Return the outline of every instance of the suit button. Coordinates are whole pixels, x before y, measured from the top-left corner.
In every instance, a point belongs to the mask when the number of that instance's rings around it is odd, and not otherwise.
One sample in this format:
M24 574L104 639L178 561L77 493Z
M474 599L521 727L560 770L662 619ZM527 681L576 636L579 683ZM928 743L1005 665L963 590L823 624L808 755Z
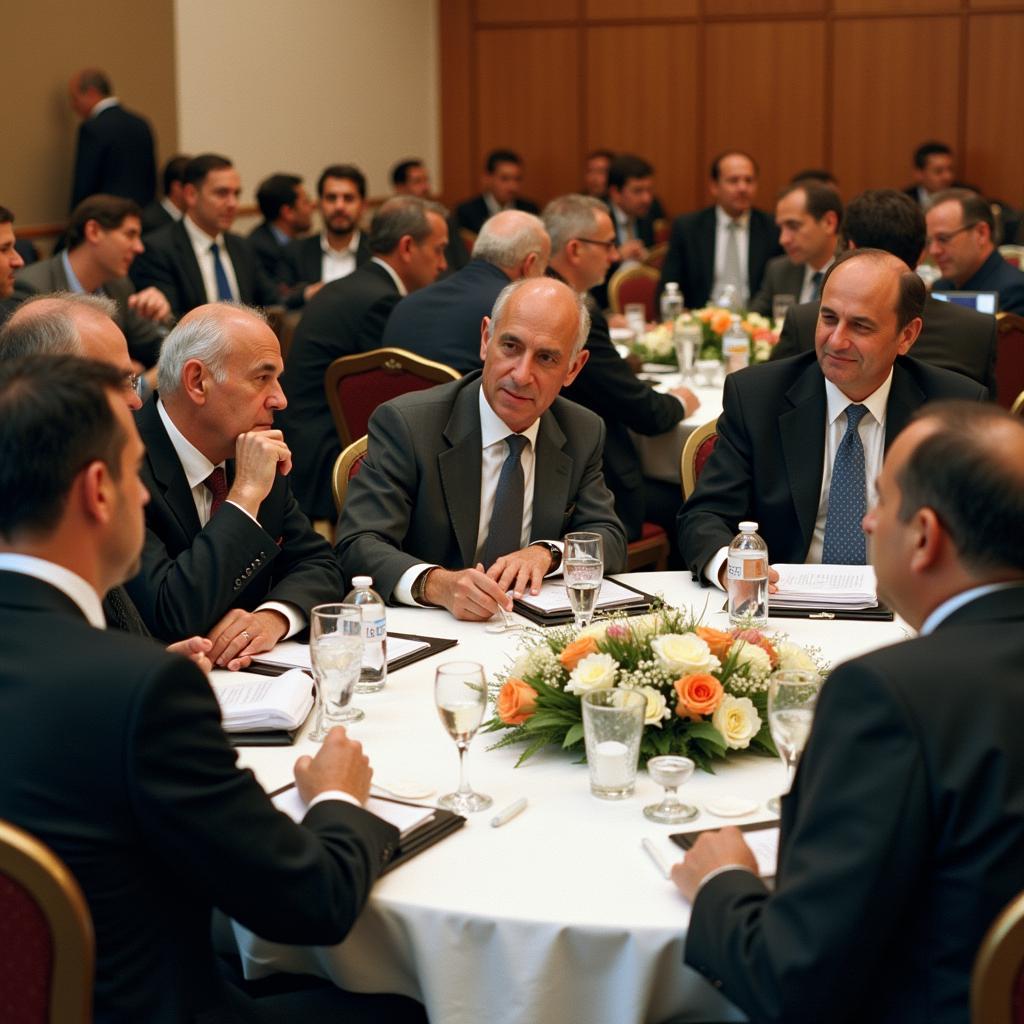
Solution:
M234 589L239 589L242 585L242 578L236 578L234 582Z

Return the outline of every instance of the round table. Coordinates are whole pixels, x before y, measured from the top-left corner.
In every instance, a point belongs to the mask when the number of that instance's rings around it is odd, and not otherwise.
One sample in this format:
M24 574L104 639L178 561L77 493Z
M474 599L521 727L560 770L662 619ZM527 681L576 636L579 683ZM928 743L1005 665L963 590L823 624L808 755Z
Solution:
M396 991L423 1001L431 1020L446 1024L532 1024L656 1022L668 1019L743 1020L742 1015L681 960L690 907L641 850L641 839L649 836L672 858L668 835L681 826L658 826L643 818L642 807L660 797L661 790L641 771L633 798L613 804L590 796L587 768L560 751L544 751L517 769L518 748L487 750L498 736L477 735L467 758L472 786L494 797L493 810L471 815L466 826L377 882L363 914L344 943L333 947L295 947L266 942L236 925L236 934L249 977L277 970L320 974L353 991ZM479 624L461 623L438 610L389 608L389 628L402 632L458 638L459 646L391 674L384 691L355 698L367 715L349 731L363 743L380 782L412 777L444 793L456 788L458 770L456 747L439 723L432 696L433 672L439 662L467 659L480 661L494 674L517 648L516 633L493 636ZM686 829L770 819L765 802L785 786L781 762L746 754L718 767L714 775L697 772L681 793L702 812ZM798 642L817 644L833 664L909 635L900 623L777 620L770 625ZM623 580L679 606L706 607L705 623L724 628L723 593L697 587L684 572L624 575ZM316 747L303 738L290 748L243 748L239 755L268 791L291 782L294 759ZM719 819L702 808L705 801L727 793L757 800L757 810L741 819ZM500 829L489 826L492 814L524 795L530 803L526 811Z

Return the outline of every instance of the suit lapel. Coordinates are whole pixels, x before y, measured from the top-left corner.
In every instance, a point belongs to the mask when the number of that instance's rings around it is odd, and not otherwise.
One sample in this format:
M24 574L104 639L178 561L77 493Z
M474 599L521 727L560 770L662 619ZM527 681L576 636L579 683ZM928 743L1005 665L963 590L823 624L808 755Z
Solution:
M187 296L182 296L184 306L191 308L200 305L206 304L208 300L202 276L189 235L182 221L178 221L175 226L174 237L174 244L178 252L178 263L181 268L191 294Z
M439 475L449 518L462 556L462 565L474 566L479 528L479 501L482 467L482 437L478 407L480 384L478 380L460 391L443 434L450 447L438 455Z
M234 271L239 291L239 297L242 302L249 303L253 301L254 293L253 269L249 259L249 253L245 242L230 233L225 233L225 246Z
M925 403L926 396L901 363L899 356L893 366L893 378L886 410L885 443L886 451L894 439L902 430L919 407Z
M146 403L136 416L141 437L146 445L146 460L162 501L175 517L187 541L191 541L201 528L194 501L183 469L158 413L155 395L153 400Z
M809 546L819 505L824 457L824 427L827 405L825 396L824 379L815 360L787 391L786 397L793 407L779 417L779 427L783 453L791 492L804 543L804 551Z
M574 460L564 451L566 439L555 417L549 410L541 418L535 457L533 506L532 511L531 539L556 539L562 537L564 514L568 503L570 475Z

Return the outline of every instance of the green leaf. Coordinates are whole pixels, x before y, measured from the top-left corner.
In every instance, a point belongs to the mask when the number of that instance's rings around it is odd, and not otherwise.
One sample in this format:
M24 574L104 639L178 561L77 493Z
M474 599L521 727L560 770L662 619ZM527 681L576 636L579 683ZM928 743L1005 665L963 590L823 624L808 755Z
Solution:
M567 749L582 740L584 733L584 729L582 723L576 723L568 730L562 743L562 747Z

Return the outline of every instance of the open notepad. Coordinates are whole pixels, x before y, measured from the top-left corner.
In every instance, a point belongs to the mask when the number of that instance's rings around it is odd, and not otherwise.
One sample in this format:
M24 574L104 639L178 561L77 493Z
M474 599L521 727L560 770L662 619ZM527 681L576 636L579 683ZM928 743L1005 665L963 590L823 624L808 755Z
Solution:
M281 667L311 669L309 644L292 641L285 641L278 644L269 652L260 654L257 660L260 664ZM393 668L397 662L411 655L426 651L430 646L428 639L408 638L389 633L387 637L387 656L389 669Z
M561 578L544 581L539 594L533 595L528 593L515 600L514 607L519 614L539 624L548 625L572 621L572 613L564 582ZM625 613L644 611L649 607L652 599L649 595L607 577L602 580L601 588L596 603L596 612L621 611Z
M210 676L211 685L221 709L223 727L227 733L240 733L258 730L282 730L288 732L298 729L304 722L313 705L313 681L309 674L299 669L293 669L277 676L214 669Z
M758 875L764 879L772 879L776 876L780 835L780 828L776 822L761 822L739 825L739 829L744 833L743 837L755 857L758 867ZM669 838L677 845L688 851L693 845L701 833L708 829L698 829L690 831L671 834ZM715 825L711 829L720 827Z
M778 592L769 596L769 604L772 609L866 609L878 606L874 568L867 565L776 564L772 566L779 572Z

